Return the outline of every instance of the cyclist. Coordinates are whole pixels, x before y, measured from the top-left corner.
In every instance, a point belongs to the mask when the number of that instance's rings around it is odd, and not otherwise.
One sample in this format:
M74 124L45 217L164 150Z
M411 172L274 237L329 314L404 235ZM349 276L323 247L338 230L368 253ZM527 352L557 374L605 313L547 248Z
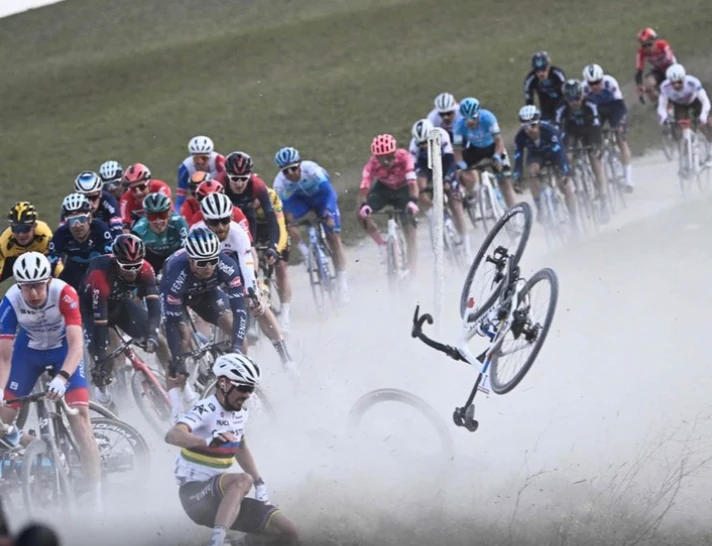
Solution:
M197 171L191 175L188 184L188 193L180 208L180 213L186 220L189 226L195 223L193 220L194 215L200 211L200 205L196 195L196 190L203 182L212 180L212 175L209 173L201 171Z
M170 255L182 247L188 234L188 225L185 219L171 210L171 201L165 194L159 192L149 194L143 201L145 216L137 221L130 231L140 239L145 247L145 259L152 267L156 275L160 273L164 262Z
M12 424L20 405L4 405L5 400L29 395L40 377L50 365L55 375L47 387L47 398L54 401L65 397L68 405L78 410L78 415L67 415L73 434L79 445L84 474L91 488L92 505L101 510L101 463L90 420L88 406L89 397L83 366L83 351L82 324L77 291L62 280L52 278L50 262L42 253L31 251L19 256L13 267L13 275L17 284L11 286L0 303L0 417L4 423Z
M176 252L165 261L159 289L161 297L162 313L168 345L172 356L167 379L169 394L174 412L180 412L182 407L181 390L187 399L185 360L182 356L189 348L190 331L185 322L186 307L191 309L206 322L216 325L231 338L232 351L242 352L246 328L246 314L243 296L244 287L240 267L227 253L220 250L220 241L212 231L204 228L196 228L189 233L184 248Z
M292 225L313 211L322 223L326 237L333 258L340 300L344 303L349 301L346 271L346 260L341 237L341 221L337 194L333 187L330 177L326 170L314 161L302 160L298 151L290 146L279 150L275 156L275 162L280 170L275 178L273 186L284 206L288 225ZM298 245L305 258L308 254L308 249L301 239L298 227L295 225L290 228L290 235Z
M224 188L222 184L215 179L207 180L200 184L196 190L196 199L199 207L204 198L213 193L224 193ZM239 207L233 205L232 212L232 220L240 225L247 233L251 241L253 240L249 224L245 215ZM203 214L200 208L188 223L190 227L203 220Z
M658 37L656 32L652 28L648 27L639 32L637 36L640 45L636 57L636 67L635 80L638 96L642 98L644 93L652 104L658 101L658 92L661 84L666 78L666 70L673 64L677 62L670 44L665 40ZM650 65L650 71L643 77L646 60Z
M548 163L552 164L558 171L559 177L559 187L565 196L567 207L574 220L576 213L575 195L570 175L569 162L558 131L556 127L542 120L538 108L533 105L526 105L518 111L521 127L515 138L515 155L514 180L520 180L522 174L525 150L527 154L527 165L532 194L537 211L537 222L541 217L541 204L540 195L541 189L538 179L541 168ZM576 222L572 220L572 226L576 227Z
M513 206L516 202L513 187L511 181L511 168L504 141L501 135L497 119L491 111L481 108L478 99L471 97L467 97L461 101L459 110L461 117L456 123L453 132L454 155L460 172L461 180L468 190L468 198L472 199L474 187L479 183L479 173L472 168L483 160L492 160L494 169L502 175L497 177L502 194L508 207Z
M190 155L183 161L178 170L178 176L176 196L176 209L180 210L187 196L191 176L197 172L203 172L208 173L215 177L224 170L224 166L225 158L214 150L214 143L208 136L195 136L189 141L188 148Z
M145 258L145 246L139 238L131 234L122 234L115 239L111 248L111 255L105 255L92 260L79 292L80 304L88 350L94 361L92 376L96 396L100 403L106 404L112 402L104 388L111 383L113 361L104 361L109 345L109 327L116 326L132 338L138 340L149 354L157 352L159 362L165 367L170 358L165 341L160 338L158 333L161 317L160 301L154 270Z
M453 95L444 91L438 95L434 100L434 104L435 108L428 114L427 118L435 127L439 127L446 130L451 140L453 137L453 129L456 122L459 118L459 104L455 99Z
M61 260L64 267L59 277L78 291L91 259L110 252L111 245L113 238L107 225L100 220L92 218L91 205L85 195L74 193L64 198L62 205L62 214L66 223L57 229L49 244L48 257L51 264L56 267Z
M124 172L123 168L118 162L111 160L105 162L100 166L99 175L103 183L103 189L113 196L118 203L126 189L124 186L123 180Z
M609 215L608 206L607 180L604 174L601 159L601 149L602 143L601 122L596 103L584 96L583 84L579 80L571 79L565 83L563 88L565 101L557 110L556 117L556 123L559 129L564 147L569 152L569 162L572 158L571 151L578 144L588 148L588 156L596 181L598 196L602 203L602 221L607 221Z
M627 123L627 108L619 85L616 79L612 76L604 74L603 68L596 64L589 64L584 68L583 73L585 81L583 85L584 92L587 98L596 103L602 124L607 121L611 129L615 131L617 144L620 150L622 164L624 168L625 188L629 193L633 191L631 152L626 139Z
M168 185L161 180L153 179L150 170L144 164L137 163L130 166L125 172L123 182L129 187L122 196L120 202L120 213L124 226L124 230L127 234L131 227L144 213L142 206L143 201L148 194L159 192L164 193L167 197L172 198L171 191Z
M549 54L545 51L538 51L533 54L531 58L532 69L527 76L524 83L525 105L533 105L535 101L535 94L538 96L542 120L550 122L554 122L557 105L563 100L562 87L566 80L564 72L559 68L551 65Z
M408 266L411 273L415 273L417 261L417 243L415 218L419 211L418 206L419 194L413 158L406 149L398 148L396 139L391 134L381 134L373 138L371 145L371 157L362 170L362 178L359 191L360 208L358 214L358 220L364 229L378 245L384 259L385 243L379 230L370 216L390 204L395 210L406 212L413 219L406 221L405 217L401 216L401 221L406 241L408 261Z
M12 267L17 258L25 252L36 251L46 255L52 236L52 231L46 223L39 220L35 207L30 202L22 201L16 203L10 210L8 217L10 226L0 234L0 283L12 275Z
M108 225L113 236L115 237L122 233L122 222L119 212L119 208L117 200L107 191L103 191L103 183L100 177L96 173L89 171L84 171L77 176L74 183L74 188L75 192L85 195L91 204L91 211L93 218L99 219Z
M470 237L466 227L464 213L461 200L461 196L455 176L456 170L453 147L448 132L440 126L439 130L441 137L441 156L443 179L443 189L448 198L448 206L451 212L455 226L463 241L466 253L469 261L470 249ZM432 179L432 171L428 166L428 134L436 128L427 118L416 121L412 128L412 138L410 143L409 150L415 161L415 167L419 190L419 200L420 206L429 216L432 212L432 196L433 192Z
M297 544L298 538L296 526L281 511L269 502L267 489L247 444L244 432L249 413L244 405L259 384L261 373L259 367L248 357L238 354L228 354L217 357L212 370L218 381L216 392L209 397L199 401L189 412L181 416L165 436L166 443L182 448L173 468L179 488L179 497L185 512L197 525L213 528L210 546L222 546L226 543L226 533L231 530L275 537L280 544ZM243 472L229 472L235 459ZM256 498L246 498L254 485Z
M219 193L213 193L201 201L201 208L205 220L194 225L192 229L208 229L216 235L220 242L220 250L227 253L237 261L241 269L243 283L247 292L250 296L249 307L266 336L270 339L281 360L282 364L291 372L296 372L296 366L290 357L276 318L272 310L261 302L255 274L255 264L252 246L248 236L242 227L233 221L231 216L233 204L226 195Z
M685 68L679 64L673 64L667 69L666 79L661 86L657 113L661 124L665 123L668 118L668 109L671 104L673 111L673 117L675 121L682 119L693 119L699 122L699 126L708 142L712 141L712 128L709 121L710 107L710 98L698 78L687 74ZM676 138L678 138L676 127L674 125ZM709 163L709 156L704 160Z

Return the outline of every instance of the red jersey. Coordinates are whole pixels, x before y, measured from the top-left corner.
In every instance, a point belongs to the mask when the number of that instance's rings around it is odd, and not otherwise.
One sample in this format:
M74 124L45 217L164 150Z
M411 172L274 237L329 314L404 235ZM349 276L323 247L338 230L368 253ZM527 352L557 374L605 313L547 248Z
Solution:
M637 53L636 60L636 71L644 71L646 60L653 69L663 72L672 64L677 63L670 44L665 40L661 39L657 39L651 48L640 47Z
M130 227L136 221L144 215L142 199L140 200L134 197L130 188L122 196L119 204L120 214L124 227ZM166 183L160 180L154 179L147 183L151 194L159 192L165 194L172 202L172 196L170 188ZM173 210L172 205L170 210Z

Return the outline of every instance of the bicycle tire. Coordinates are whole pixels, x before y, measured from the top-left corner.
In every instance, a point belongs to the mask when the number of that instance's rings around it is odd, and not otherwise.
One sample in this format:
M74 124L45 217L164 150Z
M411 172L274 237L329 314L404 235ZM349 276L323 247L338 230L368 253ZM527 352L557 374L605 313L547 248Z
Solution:
M328 249L324 243L320 242L318 246L318 250L322 259L318 259L320 281L325 288L326 293L331 306L336 307L337 301L336 294L335 269L333 265L333 259Z
M586 175L581 168L575 168L574 173L577 201L579 211L578 215L584 232L594 231L598 231L598 224L593 204L586 179Z
M675 154L675 150L676 148L671 129L667 133L663 130L661 133L661 137L662 149L663 153L668 161L673 161Z
M406 405L416 410L428 420L436 430L440 441L441 452L447 460L453 460L455 453L453 441L446 423L429 404L419 397L407 391L393 388L384 388L368 392L357 400L352 407L347 418L346 427L348 433L352 435L356 432L363 416L373 407L383 402L398 402Z
M322 311L325 307L325 303L324 288L320 281L319 262L317 254L317 249L312 245L310 245L307 260L307 266L312 294L317 310Z
M497 374L499 359L498 348L491 360L489 378L493 392L499 395L505 394L513 390L524 378L531 368L539 353L548 334L557 306L559 290L558 278L555 272L549 267L538 271L528 279L520 294L520 298L528 294L537 283L545 279L549 281L551 290L547 312L533 348L528 358L514 377L505 383L500 383Z
M56 507L60 501L63 504L67 502L69 497L63 484L68 480L65 469L60 470L65 473L65 479L59 478L56 473L60 471L56 464L54 454L46 441L38 438L32 441L25 450L21 473L22 493L24 506L28 513L32 515L39 513L37 509L37 501L33 502L34 495L32 490L33 482L31 473L34 466L32 462L38 457L46 456L50 460L50 464L41 466L51 466L55 475L54 479L50 481L54 486L54 494L59 497L52 503Z
M147 373L141 370L134 370L131 379L131 389L137 406L152 429L158 434L162 436L166 431L171 419L171 408L170 401L166 400L163 395L165 391L153 382ZM145 386L148 385L148 393Z
M510 219L521 215L523 219L520 238L514 253L514 266L518 266L530 235L532 226L532 211L528 203L521 202L507 210L488 233L478 251L468 271L460 297L460 316L464 319L470 297L470 290L476 273L483 261L490 245L501 231L506 228ZM503 288L503 282L499 282L490 296L486 298L480 309L470 310L470 321L476 321L494 304Z
M149 473L151 465L150 450L147 442L141 433L135 428L122 420L102 418L92 418L90 421L94 435L96 436L98 430L106 429L117 432L127 439L128 444L132 446L138 465L139 471L136 480L136 485L140 484L144 485ZM100 450L100 454L102 465L102 476L105 472L103 455Z

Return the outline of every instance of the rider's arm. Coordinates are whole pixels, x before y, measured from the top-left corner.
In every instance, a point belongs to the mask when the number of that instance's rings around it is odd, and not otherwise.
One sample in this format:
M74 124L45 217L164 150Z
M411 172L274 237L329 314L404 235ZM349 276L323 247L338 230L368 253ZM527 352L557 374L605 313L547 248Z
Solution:
M225 253L221 251L218 267L218 272L220 284L225 286L233 315L233 331L232 346L234 351L241 351L246 331L246 323L247 317L243 295L243 285L239 270L239 266Z
M186 424L179 422L170 429L169 429L164 438L165 442L178 447L190 449L191 448L200 448L206 446L206 441L202 438L192 433L190 428Z
M515 164L514 167L513 176L516 181L520 180L522 172L523 164L523 141L524 139L523 130L520 130L517 134L514 142L515 146L514 155L514 160Z
M179 167L177 173L177 183L175 207L176 210L180 210L186 198L189 184L189 179L190 175L188 169L183 162Z
M274 204L275 212L278 224L279 230L279 238L277 248L278 252L283 252L287 246L289 236L286 224L285 217L284 208L282 202L277 195L277 199Z
M189 273L188 266L183 267L168 257L162 268L163 274L159 288L161 304L162 317L165 323L166 339L173 358L181 354L181 334L179 325L183 317L183 296L182 289L186 284Z
M66 228L62 227L55 232L50 241L48 246L47 257L50 263L55 271L55 275L58 276L56 269L57 268L65 249L66 239Z
M536 84L537 79L536 75L532 70L529 74L525 80L524 85L524 89L525 105L534 105L534 92Z
M658 103L657 112L661 126L665 122L668 116L668 111L667 113L668 105L668 98L665 92L664 93L661 85L661 91L658 97Z
M119 211L119 206L115 197L104 190L102 193L102 206L109 216L108 225L114 238L122 233L123 223Z
M87 324L90 320L93 324L93 337L91 346L94 353L92 356L96 359L101 360L104 356L109 343L108 326L108 301L110 289L105 270L97 268L91 268L91 266L85 278L85 285L82 290L82 297L86 307L91 308L91 316L86 316L82 318Z
M77 369L83 357L84 349L84 343L81 316L80 312L78 295L75 289L67 284L62 290L59 302L59 309L64 318L66 329L66 338L68 347L68 351L61 369L71 376Z
M258 470L252 454L246 443L245 435L243 435L239 446L235 455L235 458L241 468L255 480L256 482L261 476Z
M0 393L6 388L10 373L11 361L13 346L18 324L17 316L13 307L7 297L4 297L0 303ZM0 398L3 398L1 394Z
M123 223L123 228L126 230L130 229L132 222L133 224L131 215L133 208L133 199L129 191L126 191L122 196L119 202L119 206L120 216Z
M417 201L419 194L419 188L417 182L417 177L415 171L415 163L412 156L407 152L402 155L402 160L404 161L403 170L405 180L408 185L409 193L411 200Z
M184 217L178 217L177 222L176 229L177 229L180 242L180 246L179 249L183 247L189 231L189 227L188 223Z
M710 112L711 106L709 97L705 89L701 87L698 92L697 97L700 101L702 106L700 114L700 121L706 122Z
M359 206L363 203L365 203L373 182L374 177L373 174L373 158L365 164L365 165L362 171L362 176L361 183L359 187Z
M234 246L245 285L247 289L252 288L257 289L255 270L255 265L253 257L252 246L248 234L239 224L233 223L230 227L230 237L234 239Z
M279 237L277 220L275 214L265 183L260 179L254 175L253 180L253 186L255 194L255 198L257 198L263 211L267 224L268 236L271 246L275 249Z
M637 51L636 60L635 84L640 87L643 83L643 72L645 65L645 59L644 50L641 46Z
M160 298L154 270L148 261L144 261L140 274L140 284L143 288L143 293L148 314L148 319L149 329L148 336L158 341L158 329L160 325L161 317L161 311Z

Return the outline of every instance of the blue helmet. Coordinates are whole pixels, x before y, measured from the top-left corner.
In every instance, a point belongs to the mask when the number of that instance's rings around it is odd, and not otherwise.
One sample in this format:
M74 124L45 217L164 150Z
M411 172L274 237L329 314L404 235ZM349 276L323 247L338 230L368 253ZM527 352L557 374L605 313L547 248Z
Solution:
M284 147L277 152L275 156L275 162L280 169L282 169L289 165L301 162L299 151L292 147Z
M459 111L461 116L466 119L473 119L479 117L480 107L480 103L476 98L472 97L468 97L463 99L460 103Z
M75 192L86 194L93 194L101 191L103 186L103 182L99 176L93 171L84 171L78 175L74 182L74 186Z

